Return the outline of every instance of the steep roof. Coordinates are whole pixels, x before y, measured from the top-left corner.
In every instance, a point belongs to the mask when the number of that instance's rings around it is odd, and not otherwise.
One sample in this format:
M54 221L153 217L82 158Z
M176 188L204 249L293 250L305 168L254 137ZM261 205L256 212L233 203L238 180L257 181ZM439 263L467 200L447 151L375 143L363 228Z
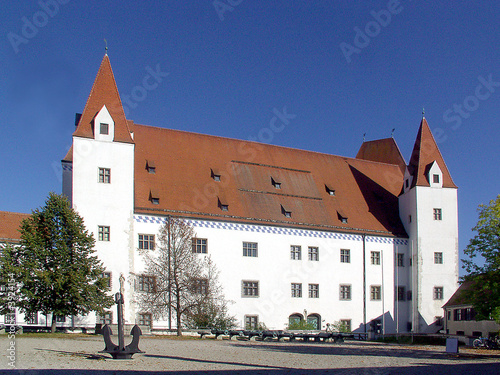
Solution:
M118 142L133 143L127 123L111 66L107 53L102 61L88 99L76 130L72 135L87 138L94 138L94 126L93 122L94 118L105 104L115 123L115 132L114 141Z
M16 243L20 241L20 234L19 229L22 221L30 216L29 214L0 211L0 242L5 242Z
M443 307L448 307L464 305L468 305L471 303L466 300L464 296L464 292L472 288L473 284L472 281L464 281L446 303Z
M430 186L427 173L429 168L433 161L436 161L443 174L443 187L450 188L457 188L452 179L447 167L441 154L427 122L425 118L423 118L420 125L415 143L408 167L410 175L413 175L412 187L417 186Z
M351 232L372 232L384 235L407 236L399 218L397 197L402 186L403 174L399 166L270 145L148 126L134 124L135 158L135 212L146 214L167 214L223 220ZM155 173L148 173L147 165L154 166ZM157 197L160 202L151 202ZM342 223L342 218L347 219L347 223Z
M406 163L393 137L389 138L371 141L363 142L356 156L357 159L369 160L384 163L399 165L403 175L406 167Z

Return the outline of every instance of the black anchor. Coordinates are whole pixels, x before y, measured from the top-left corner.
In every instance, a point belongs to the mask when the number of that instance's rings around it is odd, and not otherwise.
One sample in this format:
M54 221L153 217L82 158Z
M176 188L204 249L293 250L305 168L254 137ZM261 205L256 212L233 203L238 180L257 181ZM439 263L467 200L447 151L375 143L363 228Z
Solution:
M103 326L101 332L103 336L106 348L98 353L108 353L112 355L113 359L131 359L133 354L138 353L145 353L138 348L140 335L143 335L138 325L134 325L131 331L131 335L133 336L132 342L126 346L124 344L123 310L123 305L124 301L122 293L115 293L115 302L117 303L118 317L118 333L119 345L115 345L111 339L112 331L110 327L107 324Z

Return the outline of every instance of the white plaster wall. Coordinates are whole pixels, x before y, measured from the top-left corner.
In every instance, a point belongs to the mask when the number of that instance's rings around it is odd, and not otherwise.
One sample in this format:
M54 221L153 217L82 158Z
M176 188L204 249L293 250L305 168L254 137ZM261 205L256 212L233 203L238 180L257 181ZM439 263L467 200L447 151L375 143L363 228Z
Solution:
M457 189L422 187L416 187L416 199L418 206L418 245L419 285L420 313L427 325L432 324L434 317L443 315L442 306L453 294L456 290L458 285L458 224ZM444 293L443 300L433 300L433 286L442 286ZM442 208L442 220L433 220L433 208ZM443 264L434 264L434 252L443 252Z
M95 235L97 254L102 261L108 272L112 272L112 293L116 293L119 289L119 277L122 272L127 280L129 272L134 269L133 244L133 207L134 197L133 192L134 182L134 144L129 144L74 137L73 142L74 149L73 162L73 208L83 217L87 229ZM135 321L135 314L130 309L128 304L133 294L128 282L125 282L125 319L127 323ZM111 184L98 183L98 167L111 168ZM110 242L98 241L98 225L110 226ZM114 320L116 321L116 308L112 307ZM88 318L93 321L93 316Z
M326 328L326 323L332 323L341 319L352 319L352 330L360 328L363 332L363 244L361 235L349 239L312 237L313 232L301 231L282 233L264 233L258 226L244 225L241 230L223 229L220 224L212 223L208 224L219 228L207 227L207 222L193 221L197 238L208 238L208 253L216 264L220 272L220 281L227 299L234 301L230 306L230 313L237 317L240 327L244 326L244 315L258 315L259 321L265 323L269 329L283 329L287 327L289 315L295 313L320 314L322 321L322 329ZM408 302L399 302L399 309L395 309L394 296L395 281L394 262L396 250L408 257L408 245L398 245L396 249L395 244L367 241L366 246L367 324L371 319L380 318L386 313L386 332L396 332L396 321L399 321L399 332L405 331L408 319ZM137 219L134 228L134 248L138 248L138 234L158 234L161 218L147 217L147 223ZM260 297L256 298L242 296L241 280L259 280ZM243 257L242 242L258 242L258 258ZM370 301L370 285L384 285L384 301ZM352 299L348 301L339 300L339 284L351 284ZM370 265L371 250L383 252L383 265ZM400 267L398 274L399 285L405 285L408 290L408 267ZM302 260L290 260L290 245L301 246ZM291 283L302 283L302 298L291 298ZM319 261L308 261L308 246L319 247ZM340 249L351 249L351 263L340 263ZM319 284L319 298L308 298L308 286L310 284ZM141 257L136 251L135 271L138 275L143 271ZM155 322L154 327L167 326L167 322ZM280 231L279 228L267 227L268 232ZM397 310L400 315L399 320L395 315ZM385 271L382 282L382 267ZM151 223L156 219L158 223Z

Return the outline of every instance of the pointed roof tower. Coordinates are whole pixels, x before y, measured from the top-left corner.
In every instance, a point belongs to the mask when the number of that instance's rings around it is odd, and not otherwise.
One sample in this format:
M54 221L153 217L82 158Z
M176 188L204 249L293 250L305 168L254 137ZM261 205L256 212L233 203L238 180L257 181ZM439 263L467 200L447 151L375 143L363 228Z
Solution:
M436 161L443 174L443 187L450 188L457 188L453 181L446 165L430 129L425 117L423 117L420 126L415 143L408 167L409 173L413 176L412 187L417 186L430 186L430 182L428 179L428 171L433 162Z
M92 88L83 112L75 132L74 131L73 136L88 138L94 138L94 118L105 105L114 121L115 125L114 142L134 143L129 129L112 70L108 55L106 53L101 64Z

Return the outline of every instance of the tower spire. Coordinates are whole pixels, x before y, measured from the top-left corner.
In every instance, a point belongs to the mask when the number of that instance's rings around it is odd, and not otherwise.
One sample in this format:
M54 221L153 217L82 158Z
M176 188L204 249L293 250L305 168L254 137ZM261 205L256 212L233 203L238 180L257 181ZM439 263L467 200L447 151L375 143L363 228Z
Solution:
M108 48L107 41L108 40L104 39L105 45L105 55L107 55Z

